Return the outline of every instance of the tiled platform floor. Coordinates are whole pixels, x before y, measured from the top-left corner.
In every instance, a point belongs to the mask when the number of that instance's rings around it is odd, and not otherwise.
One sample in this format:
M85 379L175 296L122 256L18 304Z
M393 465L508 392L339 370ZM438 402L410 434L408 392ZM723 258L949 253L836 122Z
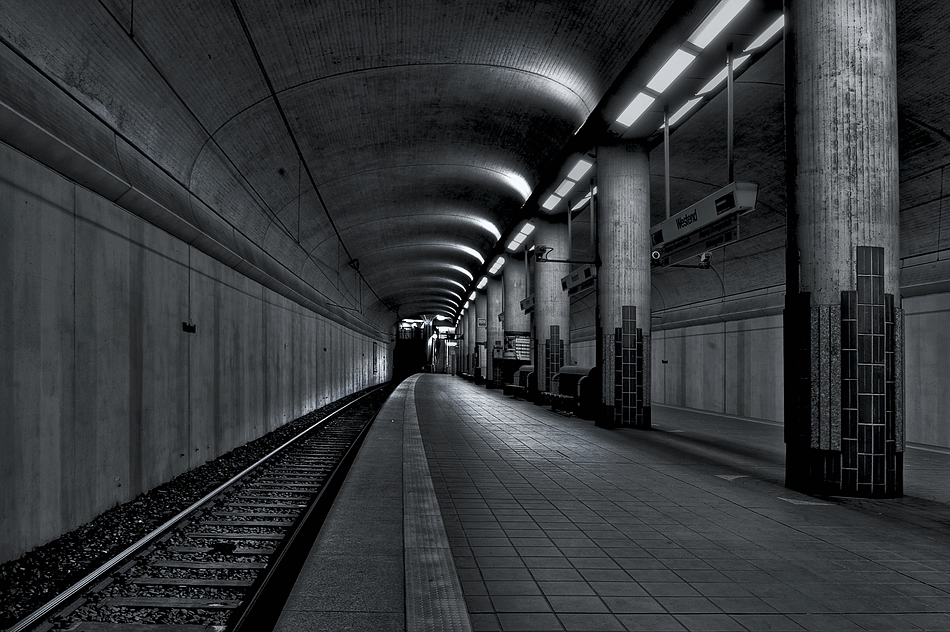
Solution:
M950 456L909 450L905 469L907 498L896 500L817 499L782 487L784 450L780 426L654 407L655 431L605 430L449 376L423 374L416 383L415 402L430 469L475 630L950 630L950 509L947 505Z

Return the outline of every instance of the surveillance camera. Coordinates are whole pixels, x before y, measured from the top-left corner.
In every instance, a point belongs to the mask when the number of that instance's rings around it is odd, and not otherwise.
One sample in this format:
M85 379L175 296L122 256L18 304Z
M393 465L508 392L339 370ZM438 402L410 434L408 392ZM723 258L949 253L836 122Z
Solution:
M707 251L702 253L699 257L700 261L700 265L707 268L710 266L711 258L711 253Z

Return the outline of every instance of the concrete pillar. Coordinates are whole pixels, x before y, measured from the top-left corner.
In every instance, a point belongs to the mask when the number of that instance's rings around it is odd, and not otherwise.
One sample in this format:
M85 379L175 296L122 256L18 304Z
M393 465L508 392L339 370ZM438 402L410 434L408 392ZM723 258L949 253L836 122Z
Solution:
M570 273L570 264L536 260L534 270L534 285L535 306L534 310L535 334L535 372L538 379L538 391L551 392L551 378L566 364L570 364L569 338L570 314L570 303L568 293L562 290L561 279ZM568 228L566 222L547 221L538 219L535 234L535 246L547 248L542 258L554 260L568 260L571 255L568 246Z
M514 255L508 259L503 271L504 299L503 346L504 366L502 379L504 383L513 383L514 373L520 365L532 362L532 329L531 316L522 310L521 301L527 297L527 277L522 253L521 255Z
M504 308L503 301L503 290L501 278L489 278L486 288L487 308L487 325L486 348L487 352L486 383L489 388L500 388L503 384L501 372L504 341L503 332L503 324L499 317Z
M478 377L477 382L481 384L485 382L487 370L486 352L487 328L487 298L484 291L479 291L476 296L473 302L473 310L476 323L476 365L478 368Z
M463 361L464 335L465 327L464 316L457 318L456 325L456 345L454 348L454 372L457 376L464 371Z
M896 496L902 494L903 412L903 322L899 285L899 224L896 71L896 21L894 0L796 0L785 5L788 238L785 325L785 398L786 486L808 492L869 496Z
M596 413L597 425L649 428L651 423L650 372L651 299L649 154L641 145L629 142L618 142L597 148L598 195L595 204L600 265L598 271L598 311L600 322L600 343L598 347L598 365L601 371L602 409Z
M476 347L476 309L474 300L471 300L468 310L466 312L466 317L468 320L467 345L468 371L469 375L474 375L477 364Z

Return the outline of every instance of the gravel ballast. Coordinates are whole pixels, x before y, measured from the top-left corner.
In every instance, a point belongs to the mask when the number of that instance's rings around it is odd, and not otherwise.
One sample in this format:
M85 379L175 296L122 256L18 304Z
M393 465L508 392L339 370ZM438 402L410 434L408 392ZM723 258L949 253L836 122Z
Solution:
M306 428L364 393L364 391L343 398L292 421L260 438L233 450L105 512L88 523L60 537L0 566L0 629L5 629L29 614L208 493Z

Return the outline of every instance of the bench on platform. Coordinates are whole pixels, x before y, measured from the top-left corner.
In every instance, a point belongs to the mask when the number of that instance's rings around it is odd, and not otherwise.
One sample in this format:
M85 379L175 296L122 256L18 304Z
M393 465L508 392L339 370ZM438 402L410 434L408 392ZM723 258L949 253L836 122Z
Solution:
M569 412L585 419L593 419L600 401L600 373L598 367L570 365L562 367L558 373L552 379L552 392L549 396L550 403L552 410Z

